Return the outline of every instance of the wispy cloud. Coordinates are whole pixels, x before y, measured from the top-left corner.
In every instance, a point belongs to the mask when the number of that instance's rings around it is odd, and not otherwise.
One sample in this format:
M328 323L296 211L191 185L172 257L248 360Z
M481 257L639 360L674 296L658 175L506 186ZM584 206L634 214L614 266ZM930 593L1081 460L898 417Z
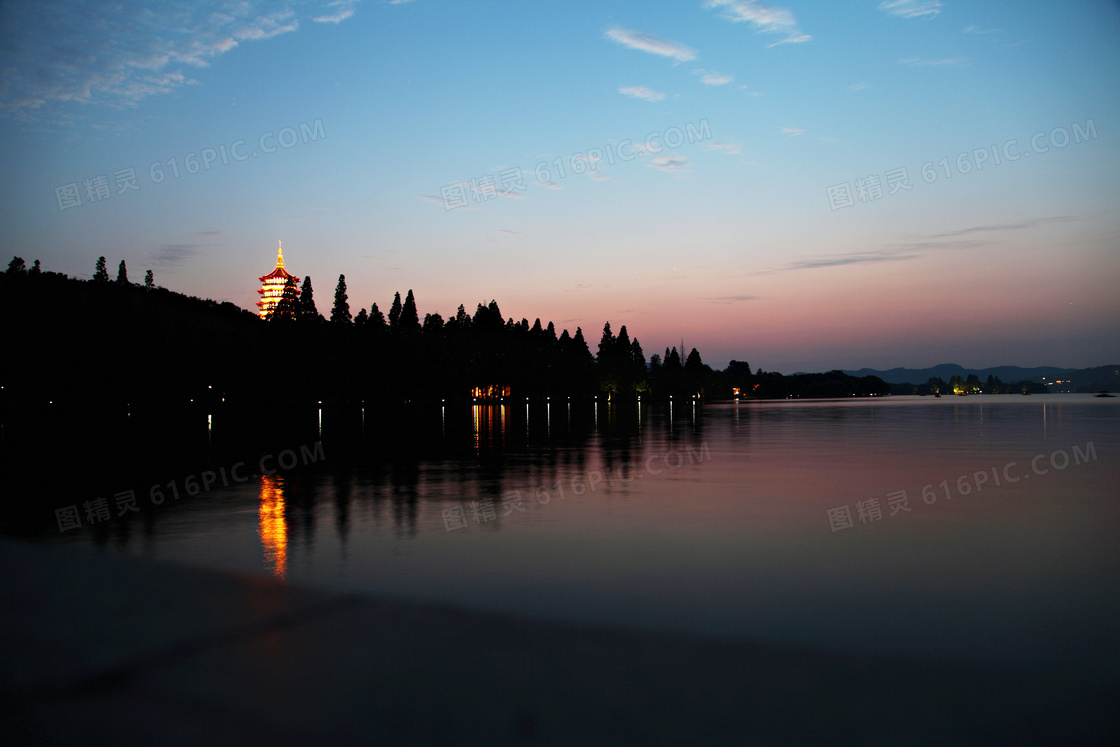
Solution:
M786 128L782 128L782 134L789 136L799 136L805 133L806 131L805 129L789 127L784 127Z
M355 7L360 0L333 0L327 4L328 12L322 15L312 18L313 21L319 23L332 23L337 24L351 17L355 11Z
M651 102L658 102L662 101L666 98L665 94L654 90L644 86L632 86L628 87L622 87L618 89L619 93L635 98Z
M732 76L715 73L706 73L701 78L701 82L706 85L717 86L725 85L732 82L733 78Z
M865 82L858 82L860 83L853 84L848 87L848 90L854 92L864 90L870 86Z
M758 300L760 297L752 295L730 295L732 296L710 297L705 300L716 303L726 304Z
M1004 33L1004 29L996 28L984 30L974 25L970 25L963 28L963 33L971 35L977 35L982 36L987 35L1000 34Z
M1084 216L1053 216L1037 219L1024 221L1016 223L985 225L971 227L933 235L932 238L946 238L963 236L976 233L980 233L1031 229L1051 224L1081 221Z
M221 245L209 244L186 243L182 244L164 244L157 247L148 257L156 268L167 269L178 266L204 249Z
M445 201L443 198L432 195L414 195L417 199L430 204L437 204L441 206L446 210L478 210L476 206L469 204L461 204L457 201ZM465 194L469 194L469 186L464 183L460 182L463 188ZM495 196L507 196L503 192L494 192Z
M210 66L216 58L243 44L268 39L299 29L295 0L276 2L253 0L158 4L133 0L111 3L69 3L66 8L57 8L55 3L35 2L4 3L0 28L0 111L26 119L36 119L47 106L74 103L103 105L118 109L132 108L151 96L173 92L193 82L188 69ZM325 5L320 2L311 14L312 20L337 22L353 11L354 0L333 0Z
M922 240L913 242L892 244L873 249L833 254L812 256L793 260L785 264L749 273L747 275L765 275L793 271L908 261L918 259L929 254L943 251L976 249L987 245L991 242L973 240L967 241L938 241Z
M729 84L734 80L733 76L720 73L715 71L711 71L702 69L694 70L694 74L700 75L701 82L706 85L717 86L721 86Z
M639 32L618 28L613 28L604 33L606 38L629 48L671 58L681 62L692 60L696 58L696 51L678 42L658 38Z
M301 24L295 8L308 9L311 21L337 23L352 14L357 0L315 0L311 3L257 0L204 0L194 3L156 4L132 0L113 3L72 3L61 9L53 3L4 3L0 25L0 112L30 120L46 116L43 110L53 105L89 104L120 108L134 108L148 97L170 93L195 82L189 71L211 65L217 58L243 44L265 40L297 30Z
M712 141L704 144L704 149L710 151L717 151L722 152L728 155L739 155L742 151L741 146L735 144L719 141Z
M756 32L781 35L783 38L769 45L771 47L786 43L801 43L810 41L812 36L802 33L792 13L785 8L764 5L756 0L707 0L705 7L711 9L718 9L720 17L735 23L749 23Z
M927 19L932 18L939 14L941 4L940 0L884 0L878 4L878 8L890 15L905 18L922 18Z
M999 28L983 29L974 25L970 25L963 28L962 32L966 35L979 40L985 40L991 43L996 44L1005 49L1017 47L1031 42L1031 39L1023 39L1013 42L1006 42L1006 29Z
M686 157L674 154L672 155L666 154L654 158L647 166L666 173L677 175L687 173L692 166Z
M812 269L884 262L903 261L919 258L920 254L907 254L867 251L869 252L859 252L843 255L815 257L794 261L779 269L784 270L791 270Z
M924 58L906 58L899 60L900 64L916 67L955 68L966 67L969 63L968 58L922 59Z

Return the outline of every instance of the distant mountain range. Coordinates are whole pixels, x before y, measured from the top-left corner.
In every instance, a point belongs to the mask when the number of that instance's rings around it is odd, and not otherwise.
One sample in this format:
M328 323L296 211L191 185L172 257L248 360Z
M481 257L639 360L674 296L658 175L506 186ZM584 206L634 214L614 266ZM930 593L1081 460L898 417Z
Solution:
M1072 386L1068 391L1099 391L1103 390L1116 391L1120 388L1120 364L1082 369L1061 368L1052 366L1031 368L1012 366L1003 366L981 369L966 368L956 364L942 364L930 368L916 369L902 367L883 370L865 368L843 372L856 377L876 376L890 384L922 384L935 377L948 382L954 375L964 378L973 373L983 382L990 374L1008 384L1023 381L1041 382L1044 376L1048 382L1063 379L1063 384L1068 381Z

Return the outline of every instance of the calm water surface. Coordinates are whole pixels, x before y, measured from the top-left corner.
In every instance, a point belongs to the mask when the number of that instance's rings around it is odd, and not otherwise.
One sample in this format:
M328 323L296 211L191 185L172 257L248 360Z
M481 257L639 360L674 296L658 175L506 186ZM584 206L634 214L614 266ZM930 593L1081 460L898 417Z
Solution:
M727 404L643 409L599 403L584 439L565 441L552 436L570 415L563 404L527 414L515 407L477 407L471 412L467 448L410 460L331 462L329 423L324 423L324 462L296 477L260 477L166 508L143 529L105 538L85 529L58 540L207 566L273 574L300 585L446 603L533 616L775 640L823 648L1088 668L1106 672L1120 669L1116 631L1120 602L1120 401L1075 394Z

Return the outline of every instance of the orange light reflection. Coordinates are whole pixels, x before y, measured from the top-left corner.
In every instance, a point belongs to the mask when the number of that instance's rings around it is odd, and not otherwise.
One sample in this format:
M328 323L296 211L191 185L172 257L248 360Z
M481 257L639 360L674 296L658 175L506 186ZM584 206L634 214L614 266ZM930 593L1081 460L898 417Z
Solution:
M271 574L285 580L287 563L287 534L284 516L285 504L281 478L274 475L262 475L259 500L259 534L266 566Z

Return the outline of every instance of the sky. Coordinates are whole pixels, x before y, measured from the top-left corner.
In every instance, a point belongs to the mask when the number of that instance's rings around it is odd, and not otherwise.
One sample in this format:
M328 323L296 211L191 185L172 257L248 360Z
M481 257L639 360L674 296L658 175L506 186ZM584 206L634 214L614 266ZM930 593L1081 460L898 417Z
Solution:
M167 289L256 309L258 277L272 271L279 240L290 273L312 277L319 310L329 315L335 283L345 273L351 309L390 306L394 292L413 289L421 315L497 300L504 316L582 329L594 349L606 321L639 339L647 355L683 344L720 369L733 359L783 372L940 364L1084 367L1120 363L1120 5L1112 2L976 2L925 0L763 3L731 0L542 2L320 0L90 3L4 1L0 10L0 256L40 260L44 269L88 278L100 254L139 282L148 268Z

